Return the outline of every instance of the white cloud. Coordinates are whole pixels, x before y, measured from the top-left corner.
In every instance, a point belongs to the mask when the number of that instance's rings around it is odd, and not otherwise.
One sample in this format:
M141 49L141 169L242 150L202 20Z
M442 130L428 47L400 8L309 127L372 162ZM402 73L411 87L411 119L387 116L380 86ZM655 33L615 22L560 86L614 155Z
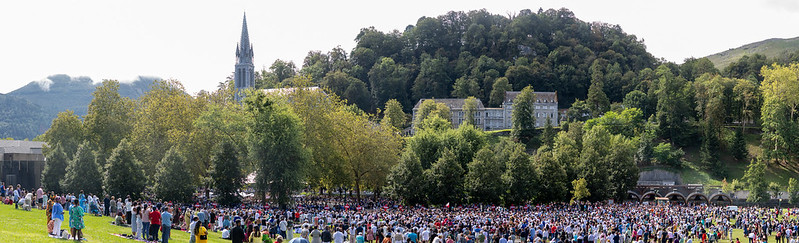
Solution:
M48 92L50 88L50 87L53 83L53 81L48 78L47 78L36 81L34 82L39 85L39 86L43 91Z

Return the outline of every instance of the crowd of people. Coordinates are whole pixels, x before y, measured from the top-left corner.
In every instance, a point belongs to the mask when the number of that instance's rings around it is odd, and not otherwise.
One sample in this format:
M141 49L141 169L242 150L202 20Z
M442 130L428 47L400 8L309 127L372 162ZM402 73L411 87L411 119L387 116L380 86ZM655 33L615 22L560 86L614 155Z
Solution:
M56 195L38 190L27 192L18 186L5 188L3 184L0 196L16 204L23 201L19 208L25 209L26 205L46 210L48 221L48 232L56 238L67 234L74 239L82 239L83 217L85 212L113 217L113 224L130 228L129 238L151 241L168 242L173 229L189 232L190 242L207 242L210 231L220 232L222 238L235 242L302 243L564 243L713 243L723 240L738 243L766 243L771 235L778 243L797 243L799 209L781 209L750 207L733 209L721 206L701 205L692 206L646 203L618 203L614 204L594 203L529 205L506 207L475 205L429 208L420 206L404 207L392 200L367 198L357 203L351 198L340 196L295 197L292 208L280 209L268 205L250 204L233 207L222 207L210 202L191 204L174 204L167 202L110 197L99 198L95 195ZM69 234L60 229L66 212L69 216ZM743 229L744 240L733 236L732 229Z

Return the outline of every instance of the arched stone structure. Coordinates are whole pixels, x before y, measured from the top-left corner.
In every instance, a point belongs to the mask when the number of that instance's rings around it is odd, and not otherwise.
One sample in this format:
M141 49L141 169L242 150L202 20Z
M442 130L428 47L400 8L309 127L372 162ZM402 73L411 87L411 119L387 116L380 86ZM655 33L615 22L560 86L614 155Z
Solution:
M690 194L689 194L687 198L686 199L686 203L696 202L705 203L709 203L709 198L703 193L699 192L695 192Z
M729 204L732 203L732 198L728 195L724 193L714 193L716 194L712 194L709 198L709 202L718 204L721 203L725 203Z
M681 193L677 191L673 191L669 193L664 196L669 199L670 202L678 202L682 203L686 202L686 197Z
M646 201L655 201L656 198L661 196L660 194L654 191L650 191L645 193L641 196L641 202Z
M643 197L634 191L627 191L628 196L627 197L628 200L633 200L637 202L641 202L642 198Z

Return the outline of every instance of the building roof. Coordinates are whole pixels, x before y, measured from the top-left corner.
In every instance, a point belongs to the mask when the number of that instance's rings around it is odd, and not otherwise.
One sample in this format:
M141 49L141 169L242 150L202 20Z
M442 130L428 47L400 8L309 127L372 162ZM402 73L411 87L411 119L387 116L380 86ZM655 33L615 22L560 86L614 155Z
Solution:
M442 103L446 105L452 109L461 109L465 103L466 99L460 98L446 98L444 99L431 99L433 100L437 103ZM423 102L426 100L432 100L430 99L420 99L416 104L413 109L418 110ZM485 107L480 99L477 99L477 109L482 109Z
M558 102L557 96L557 92L534 92L535 95L537 100L553 100L554 102ZM512 103L513 101L520 92L521 91L506 91L505 94L505 102L508 103Z
M266 94L286 95L294 92L297 88L291 87L293 88L283 88L263 89L262 91ZM310 87L302 88L311 91L317 91L315 90L323 91L317 86L314 86Z
M12 153L23 154L42 154L41 148L46 144L43 142L32 141L12 140L0 140L0 154Z

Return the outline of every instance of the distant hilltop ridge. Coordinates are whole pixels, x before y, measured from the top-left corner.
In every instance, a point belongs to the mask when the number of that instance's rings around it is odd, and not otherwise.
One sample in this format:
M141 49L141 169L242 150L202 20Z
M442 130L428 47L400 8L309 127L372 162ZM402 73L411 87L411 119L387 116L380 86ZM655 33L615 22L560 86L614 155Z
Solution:
M22 87L8 93L0 95L0 138L32 139L41 134L49 128L51 122L59 112L70 110L74 111L76 115L83 116L87 114L88 105L92 99L92 93L101 83L84 76L74 77L64 74L57 74L38 81L33 81ZM121 96L128 97L135 99L141 96L148 91L151 84L161 78L155 77L140 76L131 82L125 81L120 81L119 92Z
M799 37L792 38L773 38L748 44L721 52L707 56L708 59L720 70L725 68L731 63L736 61L745 55L761 54L769 58L775 58L799 51Z

